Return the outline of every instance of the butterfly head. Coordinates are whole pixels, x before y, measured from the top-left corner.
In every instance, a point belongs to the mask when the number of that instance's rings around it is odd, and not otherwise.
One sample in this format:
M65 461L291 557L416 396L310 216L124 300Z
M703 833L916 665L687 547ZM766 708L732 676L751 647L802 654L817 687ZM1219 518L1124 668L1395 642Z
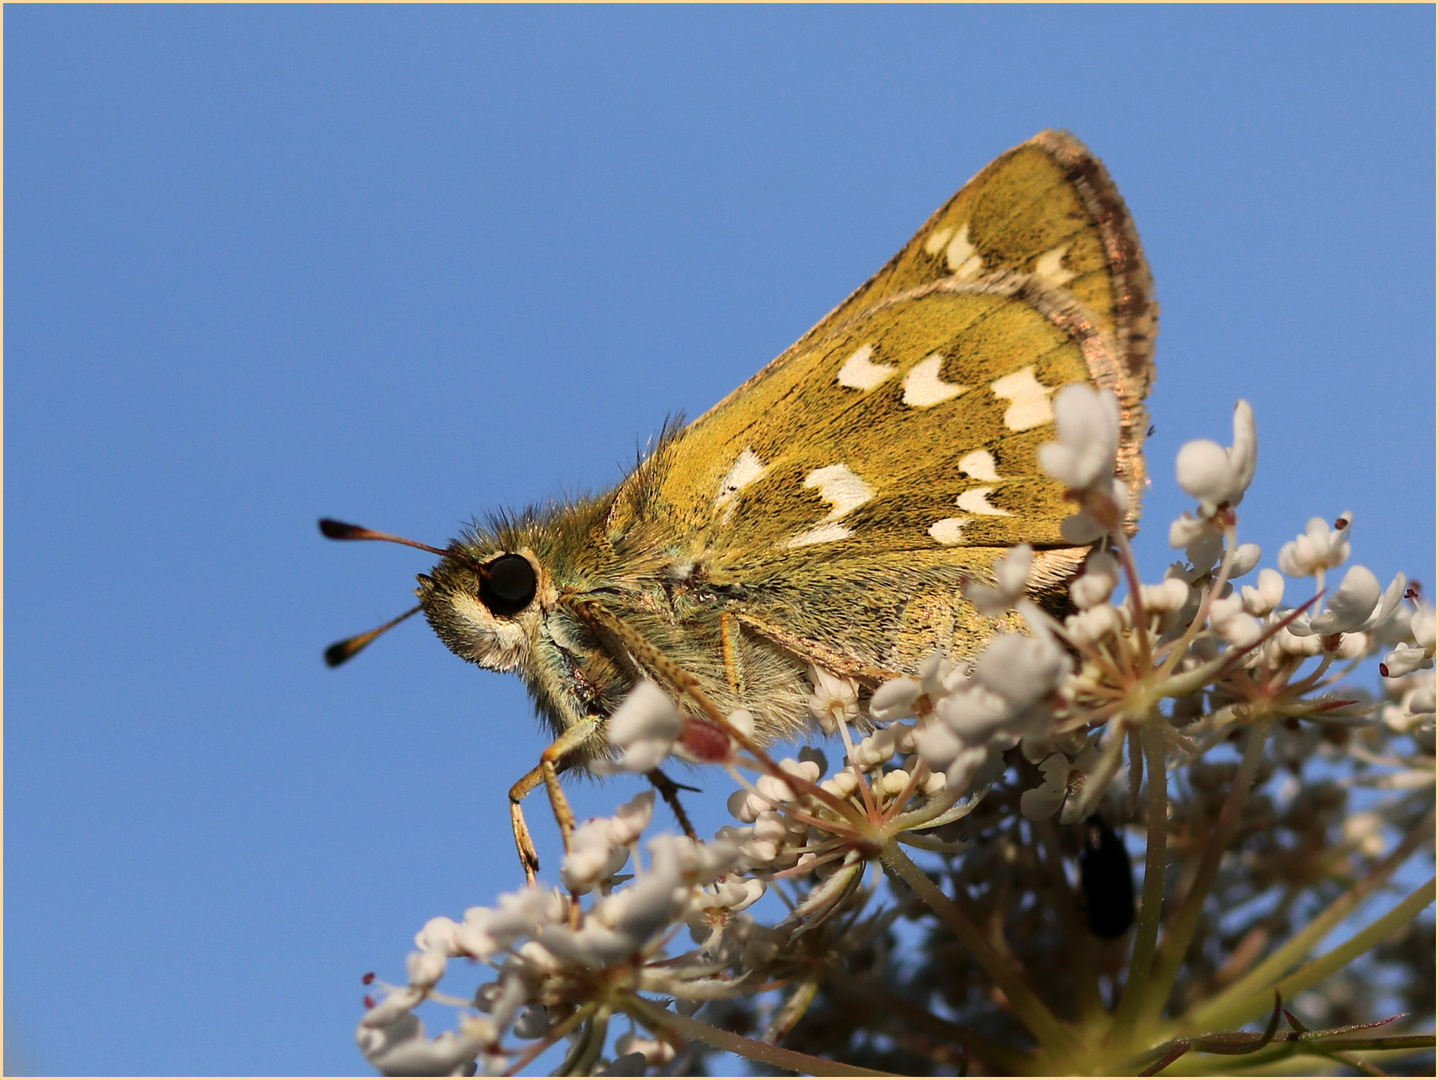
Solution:
M444 643L459 656L489 670L510 671L521 665L528 653L530 643L543 616L540 602L541 572L532 551L480 550L469 544L453 547L429 574L419 574L417 595L427 620Z
M497 541L475 535L443 549L332 519L320 521L321 534L335 540L379 540L414 547L442 557L431 573L418 575L418 605L379 628L335 643L324 653L329 666L338 666L392 626L421 610L444 643L459 656L482 667L499 671L512 671L523 664L543 615L541 600L543 576L538 559L528 545L512 545L520 550L509 550Z

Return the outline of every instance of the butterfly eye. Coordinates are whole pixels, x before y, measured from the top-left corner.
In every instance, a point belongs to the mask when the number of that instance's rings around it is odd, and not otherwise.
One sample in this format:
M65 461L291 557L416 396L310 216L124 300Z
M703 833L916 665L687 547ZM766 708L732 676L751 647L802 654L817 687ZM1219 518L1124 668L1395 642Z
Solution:
M497 616L508 617L515 615L528 606L534 598L537 586L536 574L529 560L520 554L509 553L500 556L485 565L480 587L480 598L489 610Z

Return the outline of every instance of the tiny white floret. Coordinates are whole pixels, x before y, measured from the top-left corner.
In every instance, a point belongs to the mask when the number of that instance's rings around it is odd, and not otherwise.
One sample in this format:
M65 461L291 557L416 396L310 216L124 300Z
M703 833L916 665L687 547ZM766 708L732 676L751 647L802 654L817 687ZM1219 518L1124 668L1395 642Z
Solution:
M1200 501L1200 516L1212 517L1220 507L1235 507L1240 503L1255 474L1257 459L1257 435L1252 409L1246 401L1240 399L1235 408L1233 422L1233 446L1225 448L1209 440L1194 440L1182 446L1176 460L1176 477L1181 488Z

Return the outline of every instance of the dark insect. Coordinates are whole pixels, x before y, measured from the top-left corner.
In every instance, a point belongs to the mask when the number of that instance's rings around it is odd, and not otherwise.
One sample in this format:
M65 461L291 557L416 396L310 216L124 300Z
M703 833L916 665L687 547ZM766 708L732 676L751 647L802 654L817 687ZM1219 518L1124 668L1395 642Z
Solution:
M1131 927L1135 919L1135 896L1129 855L1121 839L1099 816L1092 816L1086 821L1079 856L1080 884L1086 904L1088 927L1097 937L1108 940L1120 937Z

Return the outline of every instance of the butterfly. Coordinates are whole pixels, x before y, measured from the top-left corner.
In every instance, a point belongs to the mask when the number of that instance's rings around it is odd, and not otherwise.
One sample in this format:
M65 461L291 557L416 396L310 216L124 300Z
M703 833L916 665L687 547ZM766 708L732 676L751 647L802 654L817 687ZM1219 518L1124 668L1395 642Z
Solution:
M937 211L891 260L794 345L690 425L668 424L651 452L613 489L598 496L491 514L442 549L326 519L320 528L333 539L388 539L437 554L440 562L418 582L419 610L451 651L484 668L518 673L555 740L510 792L513 829L523 865L532 880L539 862L519 805L528 792L544 783L566 838L573 821L557 777L610 757L605 723L636 683L647 678L710 717L747 709L760 745L805 731L813 669L854 680L863 695L940 651L959 661L974 654L1005 622L980 615L962 596L964 581L990 578L994 558L1021 542L1036 549L1027 589L1056 610L1088 550L1064 542L1065 490L1037 468L1037 447L1055 438L1053 396L1076 381L1111 390L1120 404L1121 436L1117 472L1130 494L1127 527L1136 527L1145 470L1142 453L1157 320L1152 281L1131 217L1103 165L1073 135L1047 130L992 162ZM326 655L333 665L352 655L394 622L337 644ZM668 797L675 786L660 773L650 776Z

